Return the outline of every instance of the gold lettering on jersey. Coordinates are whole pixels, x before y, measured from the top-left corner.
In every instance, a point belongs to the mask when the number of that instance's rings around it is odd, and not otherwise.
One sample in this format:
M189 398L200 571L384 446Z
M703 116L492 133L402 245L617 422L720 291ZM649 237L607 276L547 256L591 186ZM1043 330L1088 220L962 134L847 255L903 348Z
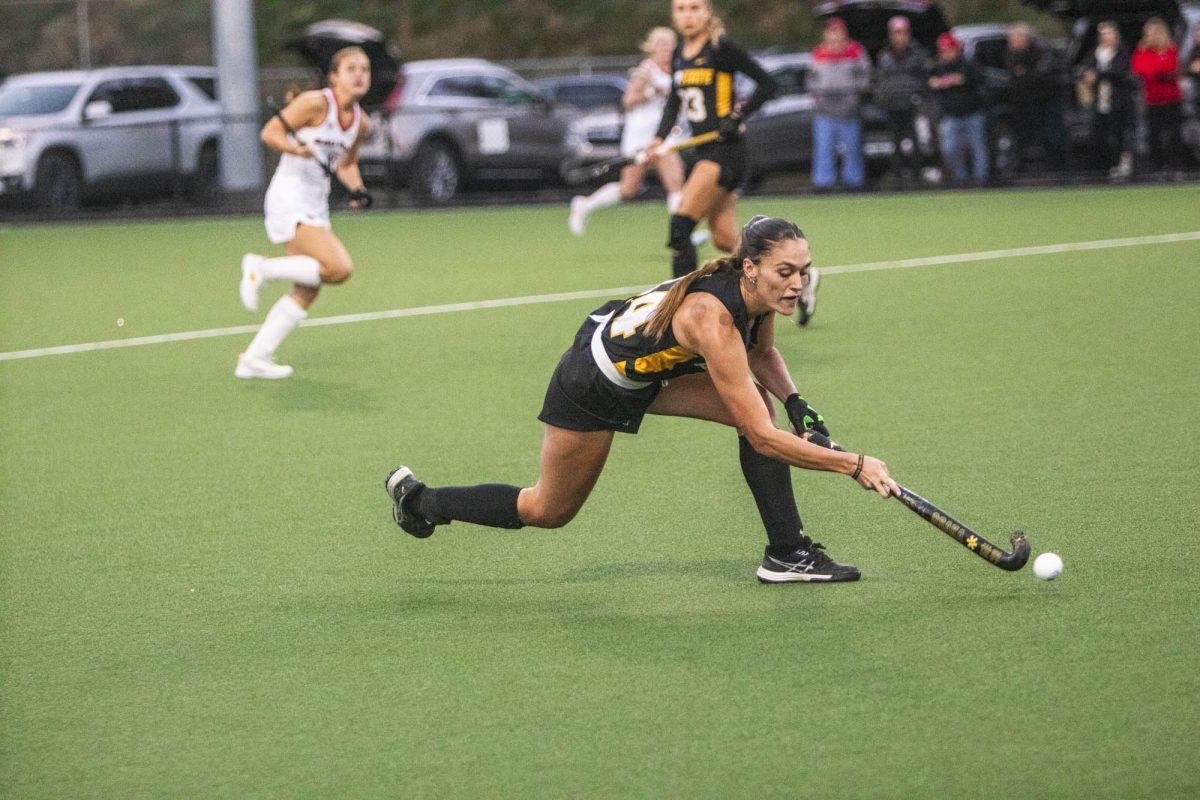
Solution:
M682 86L688 86L709 85L713 83L714 77L714 69L710 68L689 68L681 71L678 78L677 83Z

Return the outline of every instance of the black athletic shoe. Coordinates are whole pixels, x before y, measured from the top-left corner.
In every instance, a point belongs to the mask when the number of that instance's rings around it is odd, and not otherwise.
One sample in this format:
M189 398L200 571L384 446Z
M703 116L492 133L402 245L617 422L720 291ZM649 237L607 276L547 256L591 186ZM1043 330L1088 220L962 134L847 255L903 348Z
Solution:
M856 567L837 563L824 553L822 544L814 542L805 536L799 547L785 557L776 558L765 552L761 566L757 570L758 580L763 583L810 582L834 582L859 580L860 572Z
M437 526L420 515L411 505L411 499L415 492L424 488L424 484L416 479L410 469L403 465L392 470L385 482L385 487L394 504L393 516L397 524L406 532L417 538L426 538L432 535Z

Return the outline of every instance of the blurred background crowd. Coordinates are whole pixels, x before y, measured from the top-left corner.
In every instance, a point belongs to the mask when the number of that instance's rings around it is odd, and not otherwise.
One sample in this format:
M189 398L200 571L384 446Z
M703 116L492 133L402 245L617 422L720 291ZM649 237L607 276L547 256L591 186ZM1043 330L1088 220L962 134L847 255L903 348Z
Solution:
M212 10L221 0L152 4L120 0L0 0L0 94L0 214L26 218L86 214L257 210L262 191L231 191L228 160L221 157L232 125L261 125L272 101L316 84L329 53L346 44L360 44L372 58L373 88L363 104L375 123L358 160L364 177L385 205L562 201L588 187L566 185L564 174L618 154L623 118L620 102L644 32L669 20L669 3L545 3L434 2L251 3L257 63L254 119L231 109L215 68ZM779 93L747 122L748 174L741 193L933 189L941 187L1113 181L1185 181L1200 178L1200 3L1171 0L1024 0L991 4L924 0L864 0L719 2L716 9L778 83ZM662 193L652 180L644 192Z

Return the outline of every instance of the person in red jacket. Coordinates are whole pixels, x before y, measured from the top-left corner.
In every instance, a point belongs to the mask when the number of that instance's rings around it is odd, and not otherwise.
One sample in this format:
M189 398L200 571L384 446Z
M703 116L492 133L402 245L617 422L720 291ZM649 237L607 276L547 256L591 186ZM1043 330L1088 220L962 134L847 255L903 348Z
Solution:
M1132 72L1141 79L1150 137L1151 155L1156 169L1183 170L1184 146L1181 135L1182 119L1182 95L1179 76L1178 55L1167 25L1162 19L1154 17L1143 25L1143 36L1132 57L1131 66Z

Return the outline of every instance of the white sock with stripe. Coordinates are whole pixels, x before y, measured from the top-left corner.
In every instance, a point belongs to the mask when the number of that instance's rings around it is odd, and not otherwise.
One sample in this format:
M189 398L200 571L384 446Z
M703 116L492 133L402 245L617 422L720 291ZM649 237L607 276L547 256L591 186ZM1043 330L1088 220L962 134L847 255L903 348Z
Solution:
M598 189L584 200L586 210L589 213L598 209L618 204L621 200L620 188L620 184L616 182L611 182L606 184Z
M307 311L288 293L278 299L268 313L260 329L244 352L245 356L255 358L271 358L280 344L298 325L300 321L307 317Z

